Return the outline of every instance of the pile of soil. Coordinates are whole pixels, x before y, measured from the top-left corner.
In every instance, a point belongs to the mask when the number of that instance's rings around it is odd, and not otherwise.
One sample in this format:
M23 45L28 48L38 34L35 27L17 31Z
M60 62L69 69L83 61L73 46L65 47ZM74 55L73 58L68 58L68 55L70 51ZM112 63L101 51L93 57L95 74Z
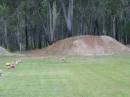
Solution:
M128 48L130 48L130 45L127 45Z
M1 47L0 48L0 55L10 55L10 53L5 49Z
M82 55L86 56L91 55L108 55L115 54L126 53L130 52L130 49L116 40L108 36L97 36L88 35L84 36L80 36L69 38L62 40L59 41L53 44L46 49L46 52L51 54L55 54L72 55Z
M126 46L122 44L116 40L108 36L99 36L88 35L84 36L79 36L63 39L65 40L60 40L54 43L45 49L37 50L33 50L25 53L26 56L34 57L38 56L36 57L45 57L49 55L51 56L52 55L79 55L83 56L96 55L108 55L117 54L126 53L130 53L130 48L129 48Z

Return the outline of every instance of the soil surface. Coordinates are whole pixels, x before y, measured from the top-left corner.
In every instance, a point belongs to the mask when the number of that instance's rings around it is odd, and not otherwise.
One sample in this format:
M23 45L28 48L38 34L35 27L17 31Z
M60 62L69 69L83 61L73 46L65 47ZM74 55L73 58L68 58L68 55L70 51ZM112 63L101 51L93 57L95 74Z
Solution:
M5 49L1 47L0 48L0 55L10 55L10 53Z
M45 49L40 50L36 50L28 52L27 55L34 56L45 56L50 54L51 55L56 55L54 54L63 55L79 55L83 56L96 55L108 55L115 54L126 53L130 52L130 49L126 46L122 44L116 40L108 36L97 36L88 35L84 36L79 36L63 39L65 40L60 40L54 43L50 46Z

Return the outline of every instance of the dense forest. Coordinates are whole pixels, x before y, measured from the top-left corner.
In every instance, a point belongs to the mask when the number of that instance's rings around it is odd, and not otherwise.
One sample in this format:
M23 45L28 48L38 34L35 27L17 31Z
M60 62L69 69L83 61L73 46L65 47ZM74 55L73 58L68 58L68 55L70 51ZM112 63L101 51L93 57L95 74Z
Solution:
M0 0L0 45L12 51L21 51L39 48L43 48L53 43L58 40L73 36L82 35L108 35L112 37L125 44L129 44L130 42L130 1L128 0Z

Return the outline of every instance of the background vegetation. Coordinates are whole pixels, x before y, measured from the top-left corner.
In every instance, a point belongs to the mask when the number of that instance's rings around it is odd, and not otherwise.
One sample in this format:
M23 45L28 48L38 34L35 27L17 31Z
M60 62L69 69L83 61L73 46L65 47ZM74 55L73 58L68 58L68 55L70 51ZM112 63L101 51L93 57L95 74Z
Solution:
M18 50L20 51L38 48L42 48L47 46L60 39L63 39L67 37L78 35L87 35L85 34L94 35L109 35L125 44L126 44L130 43L130 1L128 0L0 0L0 45L10 50L14 51Z

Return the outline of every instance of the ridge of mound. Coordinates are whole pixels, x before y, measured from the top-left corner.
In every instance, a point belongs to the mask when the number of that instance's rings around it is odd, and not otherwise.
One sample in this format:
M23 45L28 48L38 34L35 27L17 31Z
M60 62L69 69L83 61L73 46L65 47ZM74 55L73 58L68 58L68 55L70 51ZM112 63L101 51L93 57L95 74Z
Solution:
M10 55L10 53L5 49L1 47L0 48L0 55Z
M86 56L91 55L105 55L118 54L123 53L130 52L130 49L116 40L108 36L99 36L87 35L85 36L79 36L63 39L65 40L60 40L56 42L50 46L46 48L46 52L51 54L55 54L72 55L82 55Z

